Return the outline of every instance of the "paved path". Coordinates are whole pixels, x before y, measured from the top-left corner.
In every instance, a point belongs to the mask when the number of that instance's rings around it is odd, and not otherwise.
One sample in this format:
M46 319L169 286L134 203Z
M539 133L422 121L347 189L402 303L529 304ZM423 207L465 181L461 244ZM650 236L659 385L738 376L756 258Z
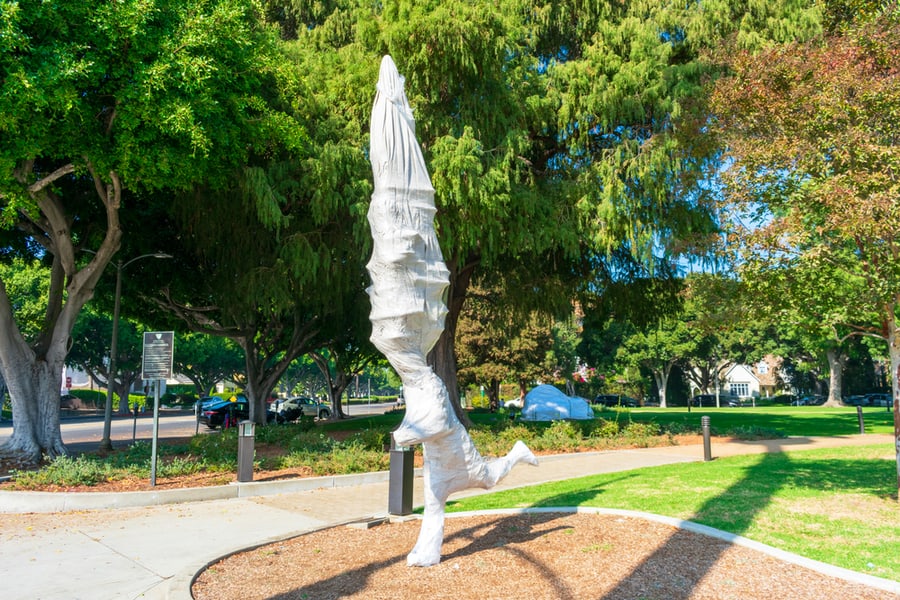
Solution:
M192 577L211 562L231 552L342 523L380 516L387 512L388 482L383 474L316 479L314 486L327 486L300 491L285 491L285 484L257 482L226 487L232 498L200 500L217 492L213 490L175 491L176 504L159 504L161 497L151 492L97 496L95 509L35 513L45 505L41 495L25 492L0 494L0 563L3 567L2 597L7 600L118 600L138 598L189 600ZM659 448L588 453L542 457L540 466L519 465L493 491L587 475L704 459L702 446L676 446ZM712 446L713 457L842 445L893 444L893 436L869 434L832 438L796 438L758 442L714 442ZM414 505L422 505L421 478L415 478ZM120 508L122 496L128 496L136 506ZM485 492L475 490L452 496L456 498ZM75 494L55 494L56 499Z

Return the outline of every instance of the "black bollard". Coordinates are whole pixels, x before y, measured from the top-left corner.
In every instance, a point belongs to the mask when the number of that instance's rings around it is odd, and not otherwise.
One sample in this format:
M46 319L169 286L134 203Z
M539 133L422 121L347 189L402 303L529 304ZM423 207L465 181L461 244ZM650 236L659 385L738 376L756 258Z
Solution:
M412 513L414 469L414 449L410 447L396 447L392 437L390 453L389 480L389 503L388 512L392 515L404 516Z
M239 423L238 448L238 465L237 482L248 482L253 481L253 470L254 466L253 462L255 455L254 445L255 433L255 422L246 420Z
M712 459L711 451L710 428L710 416L701 416L701 425L703 438L704 454L704 461L711 461Z
M864 435L865 431L863 414L861 406L856 406L859 428L859 433Z

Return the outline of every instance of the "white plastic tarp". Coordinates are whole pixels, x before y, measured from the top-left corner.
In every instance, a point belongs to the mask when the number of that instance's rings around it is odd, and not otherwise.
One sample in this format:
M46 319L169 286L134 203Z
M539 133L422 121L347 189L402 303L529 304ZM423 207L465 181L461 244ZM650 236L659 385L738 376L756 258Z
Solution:
M594 419L594 413L586 399L575 396L569 397L552 385L544 384L536 387L526 394L524 407L519 419L529 421L547 421L569 419Z

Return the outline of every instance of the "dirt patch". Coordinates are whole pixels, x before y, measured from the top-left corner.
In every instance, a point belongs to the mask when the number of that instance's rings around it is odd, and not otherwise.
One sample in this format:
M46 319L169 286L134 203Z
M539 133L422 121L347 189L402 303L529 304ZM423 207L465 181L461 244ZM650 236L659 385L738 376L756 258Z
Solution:
M406 567L405 556L414 544L421 524L417 521L382 525L368 530L337 527L239 553L212 565L199 576L192 589L195 600L314 599L370 599L413 600L428 599L478 600L520 598L551 599L602 598L606 600L708 600L745 600L851 598L858 600L895 599L896 595L855 584L781 561L762 553L643 519L602 515L539 514L535 515L465 517L447 519L441 564L428 568Z

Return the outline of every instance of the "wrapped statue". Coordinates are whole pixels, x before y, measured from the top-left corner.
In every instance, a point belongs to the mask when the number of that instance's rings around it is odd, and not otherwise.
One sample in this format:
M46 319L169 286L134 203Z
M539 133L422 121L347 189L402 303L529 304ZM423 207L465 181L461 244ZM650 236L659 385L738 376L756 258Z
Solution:
M392 435L397 446L424 445L425 512L418 540L406 561L410 566L429 566L440 562L446 500L451 493L472 487L491 488L519 461L537 465L534 454L519 440L507 456L491 461L483 460L454 412L445 384L427 363L427 357L442 333L447 310L444 295L449 283L449 273L442 256L434 227L434 191L415 133L415 121L404 90L404 80L389 55L382 59L371 118L370 155L375 185L368 213L373 240L373 252L367 267L373 284L368 290L371 302L372 342L385 355L402 380L407 414Z

